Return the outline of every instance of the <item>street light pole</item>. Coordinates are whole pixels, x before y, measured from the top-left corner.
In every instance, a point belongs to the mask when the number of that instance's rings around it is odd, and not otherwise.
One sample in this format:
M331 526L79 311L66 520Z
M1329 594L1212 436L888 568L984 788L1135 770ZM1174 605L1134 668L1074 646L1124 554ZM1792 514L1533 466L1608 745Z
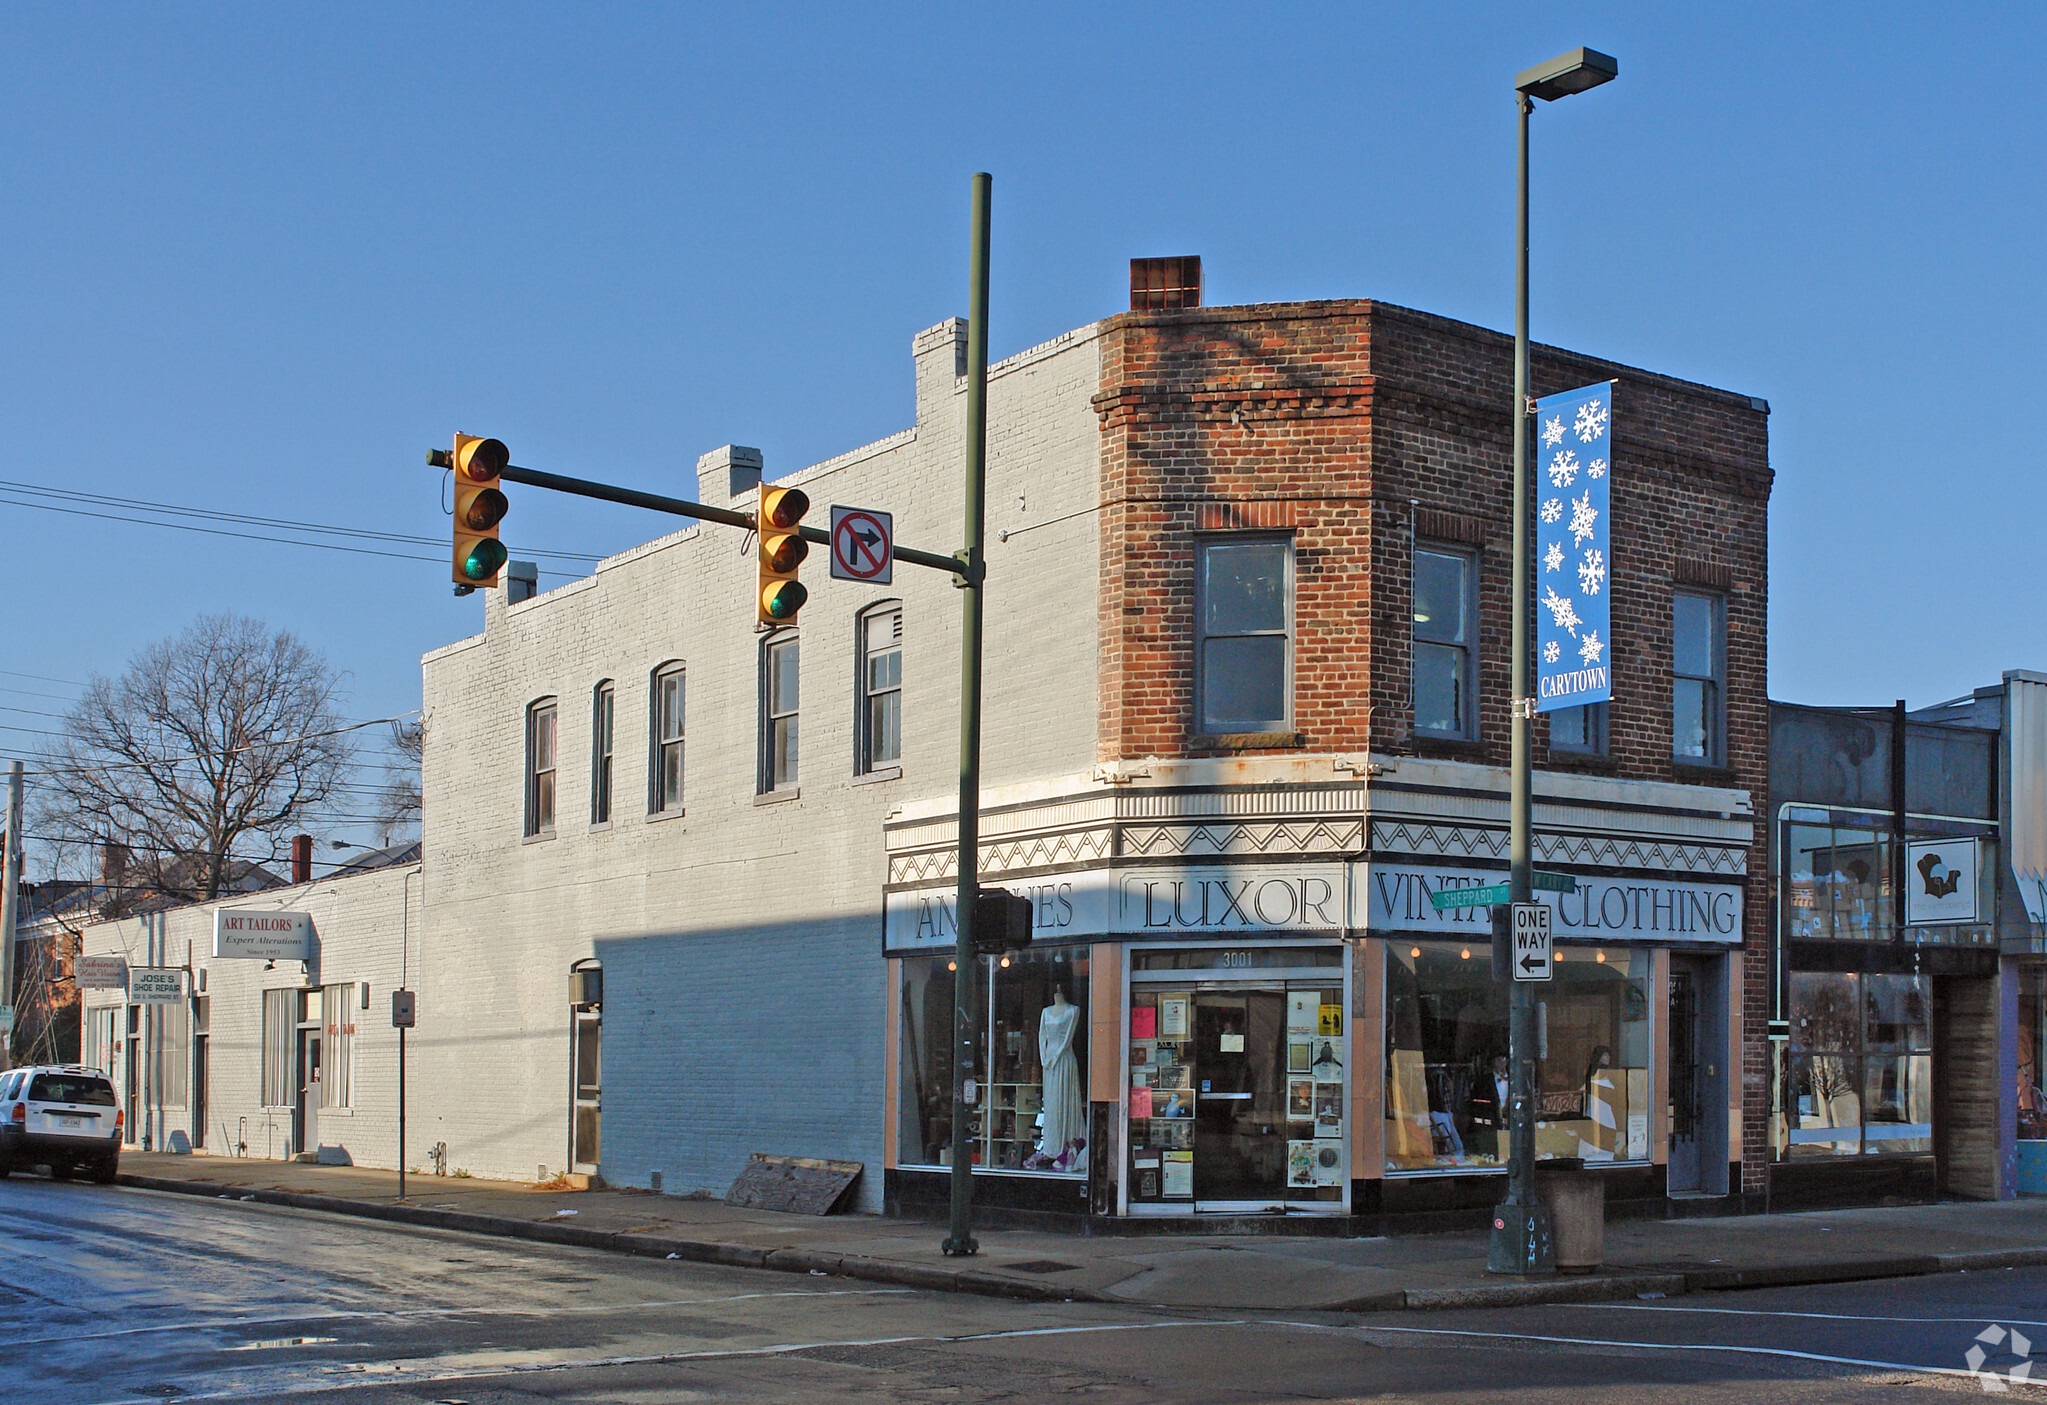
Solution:
M1510 750L1510 899L1515 905L1532 901L1532 786L1530 730L1535 709L1531 645L1531 520L1529 356L1529 120L1536 97L1549 101L1604 83L1618 74L1616 61L1583 47L1516 75L1519 122L1513 392L1513 510L1511 619L1512 683ZM1509 1047L1509 1172L1506 1199L1496 1208L1488 1257L1488 1271L1523 1275L1555 1272L1551 1219L1534 1190L1535 996L1533 983L1510 978Z

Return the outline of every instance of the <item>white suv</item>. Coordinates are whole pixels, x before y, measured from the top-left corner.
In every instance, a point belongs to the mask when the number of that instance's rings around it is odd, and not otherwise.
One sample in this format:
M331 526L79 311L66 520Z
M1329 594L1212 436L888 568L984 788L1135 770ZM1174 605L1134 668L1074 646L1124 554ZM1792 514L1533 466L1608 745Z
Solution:
M81 1168L102 1185L115 1181L124 1120L112 1083L101 1070L77 1065L20 1067L0 1074L0 1174L45 1164L53 1179L64 1180Z

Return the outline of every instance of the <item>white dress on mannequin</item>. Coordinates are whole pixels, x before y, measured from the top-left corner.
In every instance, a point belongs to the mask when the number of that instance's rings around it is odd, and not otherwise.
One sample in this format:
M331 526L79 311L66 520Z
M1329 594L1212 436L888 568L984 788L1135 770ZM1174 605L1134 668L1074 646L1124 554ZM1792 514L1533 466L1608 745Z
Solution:
M1038 1038L1043 1076L1041 1154L1051 1158L1060 1157L1076 1139L1085 1137L1085 1112L1073 1043L1081 1009L1068 1001L1063 990L1056 990L1051 1004L1041 1011Z

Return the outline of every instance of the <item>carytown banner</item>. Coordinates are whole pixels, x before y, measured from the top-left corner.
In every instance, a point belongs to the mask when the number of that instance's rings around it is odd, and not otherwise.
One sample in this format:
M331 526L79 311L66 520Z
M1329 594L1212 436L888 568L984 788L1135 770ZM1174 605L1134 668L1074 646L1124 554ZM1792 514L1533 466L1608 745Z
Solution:
M1542 398L1536 402L1536 615L1536 709L1545 711L1607 701L1611 697L1609 580L1611 569L1609 514L1611 470L1611 383L1602 383Z

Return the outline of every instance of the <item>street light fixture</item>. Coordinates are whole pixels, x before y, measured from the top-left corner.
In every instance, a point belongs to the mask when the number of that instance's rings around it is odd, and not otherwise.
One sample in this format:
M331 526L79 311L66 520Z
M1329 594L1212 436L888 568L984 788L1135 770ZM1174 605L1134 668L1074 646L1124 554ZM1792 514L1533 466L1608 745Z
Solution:
M1511 781L1510 786L1510 897L1516 904L1532 901L1532 799L1530 726L1535 710L1532 684L1529 417L1529 117L1536 98L1551 101L1598 86L1618 75L1615 58L1581 47L1518 74L1515 81L1519 119L1515 351L1513 397L1513 477ZM1487 1264L1491 1272L1526 1274L1555 1272L1551 1218L1534 1193L1534 1117L1535 1001L1532 983L1512 981L1510 999L1509 1177L1506 1199L1496 1207Z

